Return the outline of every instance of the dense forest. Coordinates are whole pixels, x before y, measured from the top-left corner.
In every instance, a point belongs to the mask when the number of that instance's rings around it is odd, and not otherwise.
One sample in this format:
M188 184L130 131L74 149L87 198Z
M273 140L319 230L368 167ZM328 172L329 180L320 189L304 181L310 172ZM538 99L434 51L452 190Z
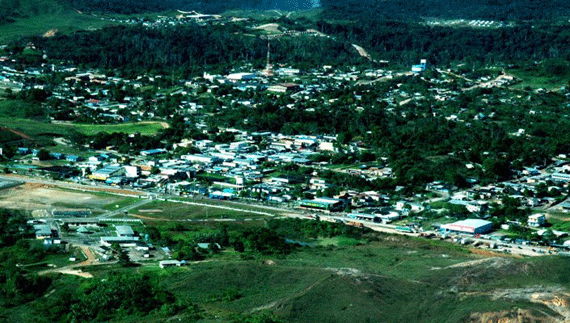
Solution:
M267 50L267 42L261 38L242 35L244 31L240 26L215 26L211 27L185 26L159 29L148 29L141 26L133 27L110 27L94 32L80 32L70 35L63 35L52 38L33 38L33 42L45 50L50 58L69 61L80 66L109 69L114 69L136 75L152 72L166 73L179 72L181 77L202 75L204 71L228 73L234 66L248 62L253 63L255 68L262 68ZM325 62L337 62L341 64L357 65L366 61L359 57L349 44L329 40L324 38L306 37L278 40L273 45L275 61L293 63L300 68L308 68L312 66L319 66Z
M552 26L548 25L524 26L496 29L484 29L437 27L430 27L412 23L389 21L374 21L370 20L352 24L329 23L322 21L316 22L320 31L351 42L357 42L383 59L389 60L392 64L410 64L422 57L428 57L431 63L441 66L456 62L468 63L479 62L484 64L511 63L519 63L526 60L540 60L559 57L568 60L570 56L566 50L570 33L570 28L566 26Z
M570 2L562 0L551 0L547 1L533 0L451 0L447 1L435 0L402 1L392 0L388 1L374 0L369 1L355 0L321 0L322 6L325 10L324 17L328 19L352 19L360 22L381 19L421 20L426 17L431 17L461 19L516 20L548 20L570 16Z
M149 12L157 12L169 10L196 10L203 13L221 13L225 11L234 9L255 10L271 10L276 9L289 11L314 8L316 1L308 0L290 0L286 1L272 0L214 0L202 1L180 0L166 0L162 1L148 0L68 0L71 6L82 11L129 14Z
M172 0L159 1L149 0L68 0L72 7L83 11L100 12L110 12L127 14L147 12L156 12L175 9L186 10L196 10L207 13L219 13L233 9L245 9L266 10L277 9L290 11L318 7L324 8L323 17L327 19L352 19L359 22L371 20L384 19L419 20L425 17L502 20L530 20L555 19L570 15L570 5L569 1L559 0L542 1L536 0L513 0L503 1L471 0L467 1L459 0L444 1L438 0L400 1L393 0L387 1L373 0L369 1L355 0L291 0L287 1L267 0L231 0L227 1L215 0L206 1Z
M350 44L358 43L366 47L373 57L390 61L391 65L408 66L427 56L432 64L444 67L455 62L484 64L518 64L525 61L542 60L552 58L570 59L570 55L566 50L570 33L570 28L562 26L524 26L494 30L478 30L462 28L428 27L404 22L373 22L361 24L340 24L318 21L316 27L322 32L335 36L336 40L326 38L304 37L283 38L273 43L273 59L277 62L293 65L302 69L316 68L326 64L338 66L375 65L359 57ZM260 38L244 36L245 28L238 25L205 27L189 26L155 29L148 29L140 26L126 27L109 27L95 32L81 32L49 38L33 38L33 42L46 51L49 57L68 61L81 66L118 70L134 75L150 72L172 73L177 72L181 77L201 75L203 71L218 72L228 72L237 64L252 63L256 69L263 67L266 54L266 41ZM30 39L20 42L20 49Z

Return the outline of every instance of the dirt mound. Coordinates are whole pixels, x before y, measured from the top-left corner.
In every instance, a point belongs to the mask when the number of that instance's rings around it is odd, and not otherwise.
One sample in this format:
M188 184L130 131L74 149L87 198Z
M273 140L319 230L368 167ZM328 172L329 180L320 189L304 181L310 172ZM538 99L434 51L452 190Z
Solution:
M56 29L51 29L49 30L41 36L45 38L50 38L55 36L57 34L58 30Z

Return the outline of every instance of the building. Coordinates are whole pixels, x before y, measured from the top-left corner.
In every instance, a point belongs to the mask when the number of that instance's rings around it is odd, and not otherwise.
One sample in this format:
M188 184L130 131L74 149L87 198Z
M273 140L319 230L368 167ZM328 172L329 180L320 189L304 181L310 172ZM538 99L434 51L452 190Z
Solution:
M316 198L312 200L300 200L299 207L301 208L313 210L323 211L328 213L329 212L340 211L344 208L345 204L344 200L339 199L329 198Z
M217 163L220 159L214 156L204 155L198 154L200 155L184 155L180 157L181 159L186 160L192 163L211 164Z
M52 238L52 231L50 226L46 224L38 224L33 226L35 233L37 239L47 239Z
M276 71L279 75L291 76L295 76L299 74L300 72L300 70L299 69L289 68L281 68Z
M530 215L528 219L528 225L534 227L538 227L543 226L546 222L546 218L544 214L532 214L534 215Z
M352 213L348 214L348 217L358 220L376 222L381 222L381 220L379 216L373 214L357 213Z
M28 148L22 147L18 147L17 149L17 153L21 155L26 155L30 153L32 151Z
M50 156L54 159L59 160L65 159L65 155L62 153L56 153L52 152L51 154L50 152Z
M426 59L422 59L419 65L413 65L411 70L415 73L420 73L426 70L427 68L427 61Z
M160 154L166 153L168 151L165 149L153 149L149 150L145 150L140 152L140 155L143 156L148 156Z
M244 149L248 147L248 143L245 141L242 141L238 142L234 142L230 143L229 149L232 150L239 150Z
M234 82L243 81L252 80L257 78L256 74L250 73L233 73L226 76L226 77L229 81Z
M93 172L89 177L90 179L104 181L108 180L111 177L115 177L123 175L125 173L125 169L123 167L119 166L109 166L102 168Z
M136 178L140 177L142 173L141 171L141 167L137 166L124 166L125 172L126 177L131 178Z
M114 237L101 237L100 241L101 245L108 246L110 246L114 244L134 246L139 239L139 237L118 237L112 236Z
M484 234L492 231L492 223L489 221L477 219L467 219L448 224L442 225L441 228L443 231L450 232L464 233L473 234Z
M325 188L332 186L328 184L327 185L326 180L319 178L311 178L310 181L310 189L318 190L327 189Z
M126 225L119 225L115 227L117 234L117 236L122 237L132 237L134 236L134 232L132 228L130 226Z
M160 261L159 264L160 268L177 267L181 266L181 262L177 260L162 260L164 261Z
M66 161L73 162L77 162L85 160L83 159L85 158L75 155L69 155L66 157Z
M557 172L552 174L551 177L553 180L564 181L570 181L570 174L561 173Z
M283 83L279 84L270 86L267 90L271 92L280 93L289 93L294 92L300 90L300 89L299 85L292 83Z

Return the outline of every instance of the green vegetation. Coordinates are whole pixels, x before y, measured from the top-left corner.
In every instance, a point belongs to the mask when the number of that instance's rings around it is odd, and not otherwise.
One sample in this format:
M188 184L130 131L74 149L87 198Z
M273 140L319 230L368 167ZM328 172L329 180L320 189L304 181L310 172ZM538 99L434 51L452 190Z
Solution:
M570 282L567 274L568 258L544 257L520 259L502 257L490 258L481 263L469 261L483 259L470 254L467 250L444 242L381 234L341 224L297 219L269 220L263 225L234 224L209 226L198 224L156 228L148 225L144 230L153 242L172 246L174 258L196 261L186 268L161 269L156 266L141 266L134 269L125 252L123 263L83 268L96 276L92 280L66 275L38 276L12 265L20 260L26 263L49 259L41 245L30 249L25 238L29 231L20 231L26 219L20 214L3 211L0 235L3 277L0 286L13 297L0 306L0 315L13 321L60 322L125 322L134 320L160 322L178 318L186 322L203 320L217 322L454 322L466 320L473 312L515 311L521 307L541 317L558 315L543 305L522 300L527 298L506 298L498 302L490 297L493 292L508 288L518 288L523 293L533 293L534 288L565 286ZM197 248L197 243L209 243L208 249ZM178 238L172 239L173 230L179 230ZM300 245L305 240L309 245Z
M142 135L153 135L163 128L160 122L129 123L121 124L92 125L74 124L54 124L30 119L6 117L0 117L0 127L4 127L19 131L27 135L30 139L5 131L6 135L1 137L0 142L7 143L21 141L25 141L32 144L38 143L45 146L52 146L52 140L54 136L58 136L67 137L73 131L85 135L94 135L100 133L115 133L119 131L128 134L139 133ZM4 105L6 109L15 107L10 104L0 101L0 106ZM16 107L20 104L26 107L26 103L17 103Z
M104 209L110 211L116 210L136 203L141 201L142 200L136 197L127 197L121 199L117 201L106 205L102 207ZM112 197L117 198L117 195ZM107 195L108 196L107 194L103 194L103 196Z
M160 130L164 128L161 122L141 122L137 123L128 123L114 124L96 125L80 124L62 125L64 129L66 128L75 130L81 133L89 136L94 135L101 132L114 133L123 133L130 134L139 133L142 135L154 135Z

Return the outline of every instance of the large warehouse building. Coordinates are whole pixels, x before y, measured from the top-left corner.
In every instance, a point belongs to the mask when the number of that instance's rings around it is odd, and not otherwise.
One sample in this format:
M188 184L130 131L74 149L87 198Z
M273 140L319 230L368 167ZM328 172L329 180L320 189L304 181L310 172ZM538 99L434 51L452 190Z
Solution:
M467 220L458 221L453 223L442 225L441 228L443 231L450 232L454 232L474 234L483 234L492 231L492 223L489 221L477 219L465 219Z

